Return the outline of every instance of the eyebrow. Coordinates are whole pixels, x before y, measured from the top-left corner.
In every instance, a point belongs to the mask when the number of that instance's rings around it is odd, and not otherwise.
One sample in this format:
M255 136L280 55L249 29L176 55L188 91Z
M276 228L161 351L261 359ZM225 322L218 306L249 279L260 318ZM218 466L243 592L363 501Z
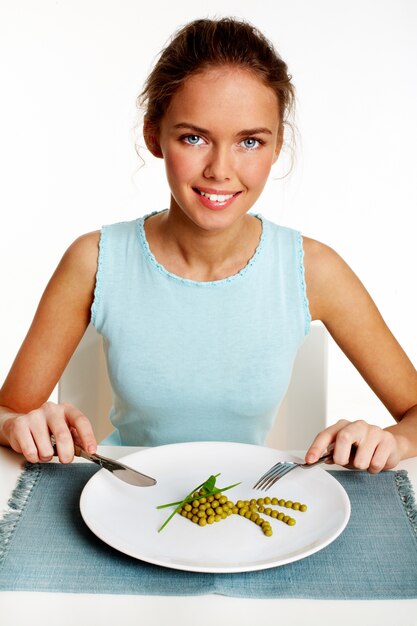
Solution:
M266 127L258 127L250 129L243 129L236 134L239 136L248 136L260 134L265 134L272 135L272 131ZM181 129L181 128L195 131L197 133L204 134L206 135L211 133L208 130L192 124L181 122L174 126L175 129Z

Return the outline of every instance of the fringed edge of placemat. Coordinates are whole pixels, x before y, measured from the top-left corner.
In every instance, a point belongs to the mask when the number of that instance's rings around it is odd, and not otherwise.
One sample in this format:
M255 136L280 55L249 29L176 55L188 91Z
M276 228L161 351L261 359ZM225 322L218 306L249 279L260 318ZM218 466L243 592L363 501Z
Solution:
M22 473L19 477L17 484L7 504L7 507L0 522L0 565L4 561L13 532L23 513L31 493L41 474L41 465L27 463Z
M409 478L407 470L399 470L395 472L395 480L399 495L412 528L413 532L417 535L417 509L413 487Z

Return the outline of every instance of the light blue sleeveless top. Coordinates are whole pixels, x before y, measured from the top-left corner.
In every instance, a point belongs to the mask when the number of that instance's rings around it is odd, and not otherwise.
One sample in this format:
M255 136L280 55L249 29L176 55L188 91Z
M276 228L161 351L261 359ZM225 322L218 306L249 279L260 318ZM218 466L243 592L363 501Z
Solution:
M228 278L210 282L199 282L179 277L165 270L153 256L146 239L143 222L148 216L103 227L100 239L99 259L91 321L103 338L114 402L109 417L116 430L102 443L149 446L188 441L232 441L263 445L288 385L296 353L310 328L310 317L304 279L302 238L299 232L273 223L257 215L262 222L262 235L254 256L240 272Z

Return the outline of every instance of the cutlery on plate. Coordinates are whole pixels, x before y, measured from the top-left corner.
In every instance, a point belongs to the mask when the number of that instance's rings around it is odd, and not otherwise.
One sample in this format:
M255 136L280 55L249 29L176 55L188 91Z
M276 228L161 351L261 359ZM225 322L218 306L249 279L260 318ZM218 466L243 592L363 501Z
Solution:
M324 462L327 460L332 458L333 454L333 450L320 457L316 462L306 464L308 463L298 463L286 461L280 462L277 463L273 466L263 475L259 479L253 487L255 489L260 489L267 490L281 478L293 470L299 467L303 469L308 469Z
M90 454L74 443L75 455L91 461L99 465L110 472L119 479L131 485L144 487L156 485L157 480L129 467L120 462L103 456L96 453ZM54 451L54 455L57 456L56 446L54 437L51 435L51 441Z
M266 490L287 474L297 468L308 469L333 458L334 446L332 443L329 447L327 452L316 461L312 463L299 463L287 461L282 461L277 463L273 466L263 475L262 475L252 488L256 489L261 489ZM355 469L353 466L353 462L357 449L357 445L352 445L349 459L349 463L344 466L350 469Z

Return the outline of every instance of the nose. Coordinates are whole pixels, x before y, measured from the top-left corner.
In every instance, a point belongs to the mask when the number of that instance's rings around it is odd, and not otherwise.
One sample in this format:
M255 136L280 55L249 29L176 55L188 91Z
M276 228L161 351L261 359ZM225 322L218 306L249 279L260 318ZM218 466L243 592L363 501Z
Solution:
M220 147L214 147L210 152L205 166L204 173L205 178L220 181L229 180L232 178L233 164L233 160L232 156L227 148L218 146Z

